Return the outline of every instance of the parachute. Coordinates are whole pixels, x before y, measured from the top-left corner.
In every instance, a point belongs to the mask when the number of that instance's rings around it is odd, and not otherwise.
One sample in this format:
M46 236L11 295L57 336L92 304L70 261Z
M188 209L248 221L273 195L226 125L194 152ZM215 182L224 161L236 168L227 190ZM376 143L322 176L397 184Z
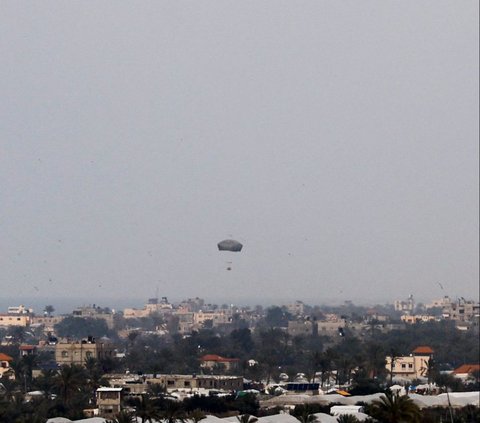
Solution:
M227 239L222 241L217 244L219 252L220 251L240 252L242 250L243 246L240 242L231 239Z

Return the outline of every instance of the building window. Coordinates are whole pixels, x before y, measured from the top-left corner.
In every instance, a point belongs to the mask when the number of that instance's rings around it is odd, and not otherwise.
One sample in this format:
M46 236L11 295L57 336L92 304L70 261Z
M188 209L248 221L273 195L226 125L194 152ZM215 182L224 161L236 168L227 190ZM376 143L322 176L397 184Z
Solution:
M65 350L61 352L61 356L64 357L68 357L69 353L68 355L68 351L65 351Z
M167 386L173 386L174 385L174 381L172 380L167 380Z
M402 364L402 369L405 369L406 368L406 364Z
M413 364L409 363L411 364L408 364L409 369L413 368Z
M184 381L184 387L190 387L191 385L190 381Z

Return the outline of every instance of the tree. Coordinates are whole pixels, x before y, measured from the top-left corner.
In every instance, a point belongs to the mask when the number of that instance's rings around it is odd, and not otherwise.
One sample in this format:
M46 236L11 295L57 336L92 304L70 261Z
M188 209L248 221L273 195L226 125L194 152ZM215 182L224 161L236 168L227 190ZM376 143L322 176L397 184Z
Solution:
M301 415L296 417L301 423L313 423L318 421L317 417L313 414L310 413L308 409L305 409L302 413Z
M45 313L50 317L55 310L55 308L51 305L46 305L44 309L44 313Z
M394 348L391 348L390 351L390 361L389 365L390 381L390 385L394 384L393 383L393 371L395 364L395 363L399 357L399 355Z
M206 417L205 413L202 410L198 409L194 409L194 410L188 413L187 415L188 419L194 423L198 423L199 422Z
M74 395L80 390L80 388L85 386L86 382L86 376L84 368L73 363L72 365L65 365L61 367L55 379L55 387L63 404L68 407L72 404Z
M68 316L54 326L56 334L61 337L70 337L78 339L84 338L91 336L98 338L104 336L108 336L112 333L108 328L106 321L103 319Z
M162 418L160 411L153 400L149 396L144 394L141 398L136 400L135 405L135 415L140 418L142 423L148 422L152 423L153 421L158 420Z
M258 418L255 417L248 414L244 414L240 416L238 416L236 417L239 423L253 423L258 421Z
M179 404L173 401L167 401L164 409L161 413L161 416L166 423L174 423L178 422L180 423L185 421L183 410Z
M113 420L109 420L106 422L111 423L135 423L136 421L135 417L132 413L122 410Z
M358 423L359 421L354 415L350 414L344 414L346 415L341 415L337 418L337 422L340 423Z
M370 415L374 418L384 423L396 423L400 422L409 423L415 423L420 422L421 413L419 407L414 403L412 399L407 396L401 396L397 393L393 393L389 389L385 394L378 399L373 401L370 410Z

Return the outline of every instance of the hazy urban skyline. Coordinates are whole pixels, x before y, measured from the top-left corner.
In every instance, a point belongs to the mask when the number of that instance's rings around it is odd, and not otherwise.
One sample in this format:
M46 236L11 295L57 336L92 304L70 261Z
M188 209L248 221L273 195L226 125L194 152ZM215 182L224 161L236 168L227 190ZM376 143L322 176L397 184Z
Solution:
M177 299L199 296L213 301L230 298L233 303L298 299L314 304L328 297L361 301L403 298L412 293L419 298L478 296L479 264L478 127L479 69L478 2L431 1L383 2L181 2L45 2L39 3L3 2L0 7L1 101L0 107L1 263L5 298L93 298L91 302L150 297L156 292ZM218 252L217 241L233 237L245 245L240 253Z

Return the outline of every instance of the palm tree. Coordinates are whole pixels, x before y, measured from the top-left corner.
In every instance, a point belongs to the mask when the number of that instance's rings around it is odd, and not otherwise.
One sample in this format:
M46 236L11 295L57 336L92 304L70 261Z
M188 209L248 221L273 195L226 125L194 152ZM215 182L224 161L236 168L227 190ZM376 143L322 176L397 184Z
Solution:
M190 420L194 423L198 423L199 422L206 417L205 413L202 410L198 409L194 409L196 410L191 411L187 416L189 420Z
M64 404L68 406L72 399L74 393L78 391L81 387L85 386L85 373L84 368L78 365L73 364L71 365L65 365L61 367L56 377L55 384L59 394L61 400Z
M313 423L318 421L317 417L314 414L310 413L308 409L305 409L302 413L301 415L296 417L301 423Z
M170 423L183 422L185 421L184 416L183 410L179 404L173 401L168 401L165 405L165 407L161 414L161 418L162 417L166 423Z
M136 421L135 416L131 413L126 411L122 411L112 420L108 420L108 423L136 423Z
M405 423L415 423L420 422L420 418L421 416L419 407L407 396L401 396L397 393L393 394L389 389L385 394L378 399L372 402L370 413L375 419L385 423L396 423L400 422Z
M346 414L338 417L337 420L338 423L358 423L359 421L354 415L350 414Z
M152 423L153 420L158 420L162 417L160 412L158 408L154 402L149 396L144 394L141 399L137 401L135 408L135 415L140 418L142 423L148 422Z
M91 401L94 402L97 389L102 386L109 386L109 381L104 377L103 372L99 360L93 357L87 357L84 364L85 368L85 373L88 381L87 385Z
M255 417L248 414L244 414L236 417L237 419L240 423L253 423L258 421L259 420Z
M389 368L390 374L390 385L394 384L393 383L393 369L395 365L395 363L399 357L398 353L396 352L394 348L391 348L390 353L390 361L389 365L390 369Z

